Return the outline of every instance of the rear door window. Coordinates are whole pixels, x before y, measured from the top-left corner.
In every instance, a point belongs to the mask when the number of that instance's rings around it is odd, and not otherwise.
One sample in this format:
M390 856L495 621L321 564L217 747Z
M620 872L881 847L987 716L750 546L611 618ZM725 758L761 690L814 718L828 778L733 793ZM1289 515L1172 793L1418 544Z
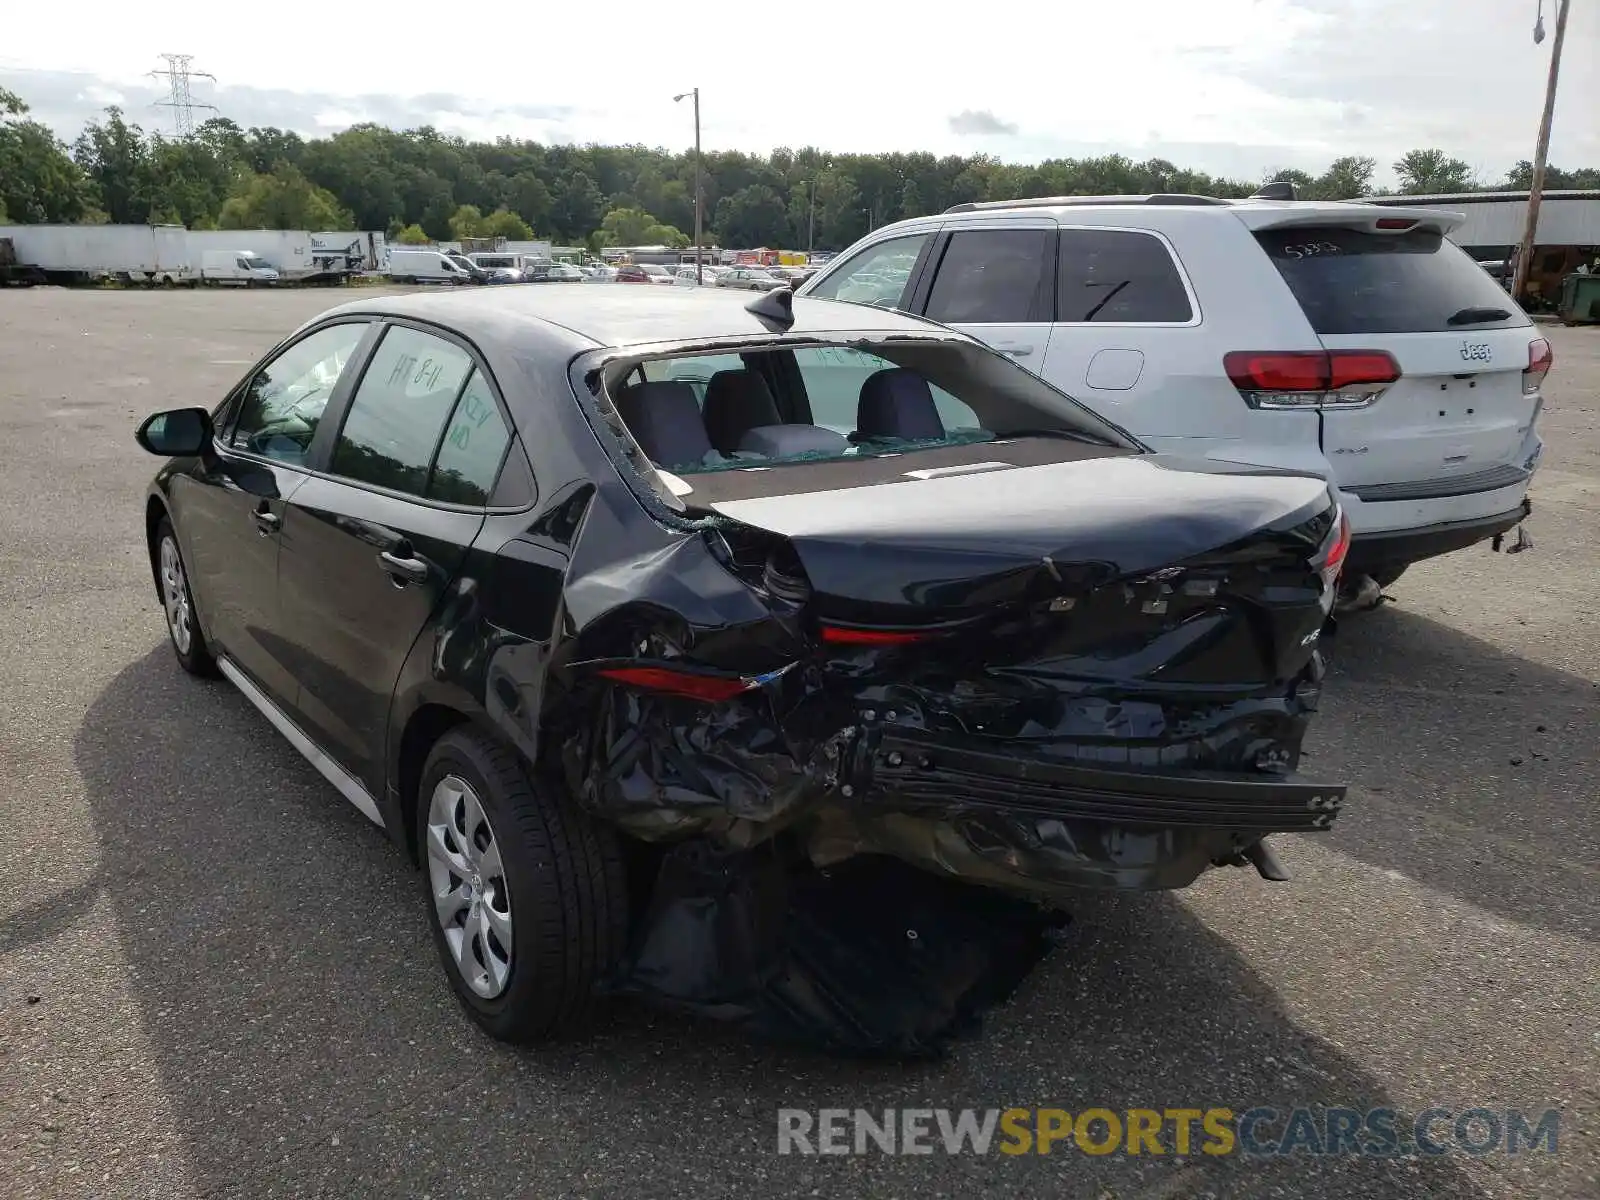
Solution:
M894 367L894 363L875 355L845 345L797 349L792 353L805 388L813 423L848 436L856 432L861 391L868 378L877 372ZM945 429L976 429L980 424L971 407L936 385L930 384L929 388Z
M1058 320L1064 323L1184 324L1193 319L1193 309L1182 278L1165 242L1146 232L1104 229L1061 229L1060 234Z
M932 233L921 233L886 240L866 248L839 266L807 293L810 297L866 304L880 307L899 308L909 299L906 295L917 259Z
M1255 238L1274 263L1318 335L1413 333L1527 326L1530 321L1511 304L1504 290L1459 248L1438 232L1420 231L1386 234L1326 226L1299 226L1258 231Z
M411 328L391 327L375 351L354 395L334 449L330 470L336 475L420 497L426 495L430 471L447 420L474 365L465 350L441 338Z
M1051 320L1055 256L1050 232L1042 229L960 231L951 237L934 278L925 313L928 318L948 324L1016 324Z
M474 371L462 391L445 429L425 492L429 498L457 504L481 506L487 504L510 440L510 434L482 371Z

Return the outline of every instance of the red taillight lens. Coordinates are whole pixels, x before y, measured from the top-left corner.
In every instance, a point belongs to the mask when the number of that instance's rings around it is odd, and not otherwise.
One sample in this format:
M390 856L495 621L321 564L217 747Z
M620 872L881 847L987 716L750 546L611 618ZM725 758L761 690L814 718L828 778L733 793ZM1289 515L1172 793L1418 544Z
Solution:
M1372 404L1390 384L1402 377L1398 362L1386 351L1336 350L1304 352L1231 352L1225 355L1223 368L1246 402L1257 409L1282 409L1357 408Z
M1380 218L1375 223L1375 228L1381 230L1407 230L1417 224L1417 220L1406 218Z
M1329 548L1320 568L1320 572L1325 582L1331 585L1337 582L1350 549L1351 537L1348 519L1341 506L1333 542Z
M880 646L907 644L927 640L930 635L920 631L889 630L823 625L820 631L822 642L839 645Z
M1529 347L1529 363L1523 375L1523 390L1525 394L1533 394L1541 389L1544 378L1552 367L1554 360L1552 347L1547 339L1539 338L1531 341Z
M600 677L649 691L685 697L711 703L722 702L757 688L757 681L742 677L709 675L658 667L617 667L603 669L597 672Z

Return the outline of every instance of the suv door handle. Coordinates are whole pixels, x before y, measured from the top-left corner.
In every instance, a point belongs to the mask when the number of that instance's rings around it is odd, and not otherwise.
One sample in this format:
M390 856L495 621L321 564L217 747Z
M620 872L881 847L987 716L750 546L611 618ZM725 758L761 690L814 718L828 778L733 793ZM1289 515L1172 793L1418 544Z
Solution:
M263 501L263 506L255 510L251 514L260 535L264 537L277 532L281 525L281 518L269 510Z
M429 572L428 564L423 559L412 557L401 557L384 550L378 556L379 564L391 577L397 586L402 587L411 582L422 582L427 579Z
M1020 357L1032 354L1034 350L1034 345L1012 342L996 342L995 347L1008 355L1015 357Z

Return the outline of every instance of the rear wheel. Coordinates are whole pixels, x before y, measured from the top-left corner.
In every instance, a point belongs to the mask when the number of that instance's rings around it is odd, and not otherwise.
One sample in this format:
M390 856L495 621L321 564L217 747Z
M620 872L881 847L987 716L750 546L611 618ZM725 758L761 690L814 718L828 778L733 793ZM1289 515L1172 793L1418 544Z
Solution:
M199 625L183 560L170 520L164 517L159 523L156 542L156 562L169 637L180 665L189 673L200 676L210 676L216 674L216 665Z
M474 729L458 727L439 740L428 757L418 790L417 821L429 915L437 951L459 1001L486 1032L503 1041L526 1042L549 1036L574 1021L588 1005L595 982L621 957L627 930L627 894L622 855L614 832L570 805L548 781L532 778L512 751Z

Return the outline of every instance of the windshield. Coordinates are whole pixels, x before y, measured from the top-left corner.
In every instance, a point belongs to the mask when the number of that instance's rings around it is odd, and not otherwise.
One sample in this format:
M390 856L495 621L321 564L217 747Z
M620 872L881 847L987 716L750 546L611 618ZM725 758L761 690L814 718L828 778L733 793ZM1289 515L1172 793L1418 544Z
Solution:
M969 343L939 340L812 344L651 358L614 366L608 387L618 414L646 459L675 476L693 476L833 462L865 464L888 457L909 459L895 470L917 469L916 456L968 447L983 457L1001 456L1000 445L1028 441L1062 442L1135 449L1133 439L1008 359ZM936 455L935 468L947 467L945 453Z
M446 258L452 263L463 270L470 272L477 269L473 263L464 257L455 255L450 255Z
M1530 325L1529 319L1510 304L1503 288L1462 250L1438 232L1422 230L1386 235L1335 227L1297 226L1260 231L1255 235L1296 297L1316 333L1324 335L1452 332L1465 327L1460 314L1481 309L1470 328L1504 328ZM1488 311L1504 315L1488 318Z

